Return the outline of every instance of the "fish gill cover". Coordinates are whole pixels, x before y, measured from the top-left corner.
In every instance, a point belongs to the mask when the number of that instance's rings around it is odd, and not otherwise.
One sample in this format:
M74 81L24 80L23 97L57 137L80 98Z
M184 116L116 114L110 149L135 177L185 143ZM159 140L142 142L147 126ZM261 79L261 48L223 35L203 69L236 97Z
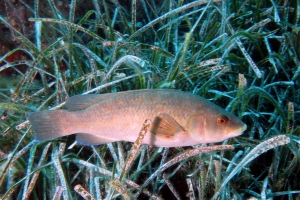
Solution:
M62 0L56 1L2 0L0 8L0 112L0 199L7 199L193 199L295 199L300 198L299 174L300 164L299 138L300 78L300 2L296 0L278 1L242 0L158 1L149 0L133 1ZM89 147L73 144L75 137L69 136L41 143L35 143L33 132L27 119L29 112L62 109L68 97L80 94L100 94L142 89L164 89L180 90L199 95L234 114L249 127L244 134L219 144L205 144L187 147L161 148L141 145L151 122L146 119L145 123L140 125L140 132L135 143L118 142Z

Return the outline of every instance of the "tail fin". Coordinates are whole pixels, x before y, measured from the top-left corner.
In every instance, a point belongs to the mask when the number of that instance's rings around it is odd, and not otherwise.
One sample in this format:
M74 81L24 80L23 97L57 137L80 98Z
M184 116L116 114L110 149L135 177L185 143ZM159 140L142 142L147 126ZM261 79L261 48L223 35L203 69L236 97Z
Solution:
M28 118L32 126L32 129L34 133L36 141L44 141L53 139L61 137L72 134L72 132L70 132L70 124L68 127L68 121L70 121L70 112L63 110L57 110L53 111L44 111L34 112L29 114Z

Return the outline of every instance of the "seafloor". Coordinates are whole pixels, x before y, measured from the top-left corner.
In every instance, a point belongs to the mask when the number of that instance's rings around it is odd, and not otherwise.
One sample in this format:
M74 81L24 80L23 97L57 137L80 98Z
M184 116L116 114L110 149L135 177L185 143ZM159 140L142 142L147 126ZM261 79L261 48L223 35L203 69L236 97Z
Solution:
M254 0L170 1L142 0L138 1L98 0L77 1L53 0L0 0L0 199L188 199L300 199L300 136L300 89L300 0L268 1ZM29 113L41 110L64 109L66 100L71 96L79 94L99 94L141 89L163 89L183 90L201 96L232 113L244 122L248 128L242 135L220 143L200 144L195 146L163 148L141 145L142 137L137 135L137 143L117 142L93 146L74 144L74 135L37 143L27 118Z

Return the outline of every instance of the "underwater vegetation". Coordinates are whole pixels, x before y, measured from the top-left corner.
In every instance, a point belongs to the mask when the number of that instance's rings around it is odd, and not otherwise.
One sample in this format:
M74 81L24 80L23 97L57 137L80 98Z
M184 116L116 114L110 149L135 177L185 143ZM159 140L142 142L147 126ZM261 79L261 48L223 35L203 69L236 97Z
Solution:
M300 199L300 127L300 2L296 0L275 1L243 0L156 1L152 0L129 1L65 0L32 1L26 0L2 0L0 8L0 163L0 199L251 199ZM64 108L66 100L71 96L79 94L98 94L143 89L163 89L183 90L203 97L232 113L244 122L248 128L242 135L220 143L204 144L188 147L158 148L141 144L151 123L146 119L135 142L117 142L94 146L83 146L76 144L74 135L39 143L35 142L33 132L27 118L30 112Z

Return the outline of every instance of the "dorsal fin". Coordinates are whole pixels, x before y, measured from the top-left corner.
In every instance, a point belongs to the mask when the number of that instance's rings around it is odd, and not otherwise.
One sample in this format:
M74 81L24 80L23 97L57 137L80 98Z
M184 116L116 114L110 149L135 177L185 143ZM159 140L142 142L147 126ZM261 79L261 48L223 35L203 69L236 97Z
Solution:
M113 97L120 96L131 95L137 92L140 93L141 91L146 92L153 92L153 90L149 89L145 89L141 90L135 90L120 92L115 93L97 94L93 94L77 95L70 97L69 98L66 103L66 106L69 111L83 110L90 106ZM168 92L173 91L171 92L176 92L176 90L164 89L156 89L155 92L159 92L158 91L165 93L163 92Z
M111 98L114 93L110 93L106 94L94 94L76 95L71 97L67 100L66 105L67 109L70 111L83 110L90 106L100 102L106 99Z
M155 117L151 127L150 132L158 137L162 137L166 139L174 140L176 136L176 135L180 134L185 133L185 131L170 115L163 113Z

